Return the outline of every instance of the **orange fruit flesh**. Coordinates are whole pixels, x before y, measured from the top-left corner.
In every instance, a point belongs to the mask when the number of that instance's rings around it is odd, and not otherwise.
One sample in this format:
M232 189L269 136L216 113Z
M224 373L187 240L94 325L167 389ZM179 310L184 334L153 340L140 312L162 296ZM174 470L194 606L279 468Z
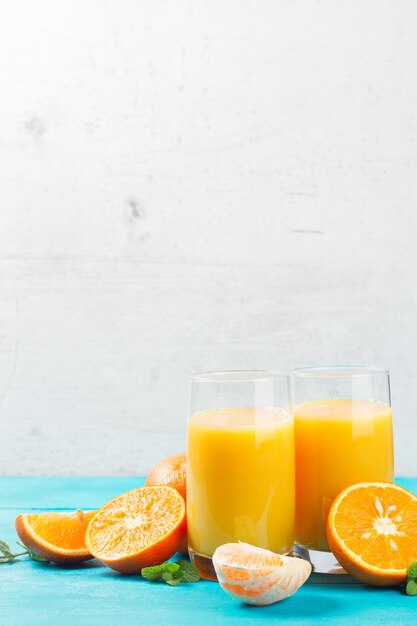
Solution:
M49 513L45 516L39 515L27 515L27 521L35 533L41 537L45 541L66 550L78 550L85 547L85 535L86 525L80 523L79 519L57 513ZM79 518L79 512L75 515Z
M85 535L88 524L94 515L96 511L85 512L78 510L72 514L51 512L39 514L26 514L18 516L16 520L16 529L20 539L25 545L38 555L55 562L74 562L92 558L85 544Z
M417 496L397 485L390 483L363 483L349 487L340 493L330 509L327 526L327 533L330 547L345 569L362 580L371 584L384 585L394 584L404 579L408 565L417 558Z
M141 487L118 497L104 505L92 519L87 530L86 541L88 547L94 556L112 568L125 573L138 573L142 567L158 564L170 558L177 550L184 533L185 523L185 502L175 489L165 486Z

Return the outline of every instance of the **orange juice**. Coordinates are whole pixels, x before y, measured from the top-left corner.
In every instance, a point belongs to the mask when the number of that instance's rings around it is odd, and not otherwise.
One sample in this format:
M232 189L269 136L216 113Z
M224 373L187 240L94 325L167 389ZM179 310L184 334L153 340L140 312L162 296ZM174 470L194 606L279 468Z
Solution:
M342 399L325 399L303 402L293 407L294 412L296 455L296 513L295 540L299 545L316 550L329 550L326 538L325 525L329 508L333 500L340 491L347 486L361 481L393 481L393 461L392 416L391 408L387 404L370 400Z
M233 408L197 412L190 418L188 428L187 475L187 509L188 539L191 550L202 555L211 556L217 547L228 542L242 541L280 553L288 552L293 544L294 508L294 437L292 416L280 409L270 408Z

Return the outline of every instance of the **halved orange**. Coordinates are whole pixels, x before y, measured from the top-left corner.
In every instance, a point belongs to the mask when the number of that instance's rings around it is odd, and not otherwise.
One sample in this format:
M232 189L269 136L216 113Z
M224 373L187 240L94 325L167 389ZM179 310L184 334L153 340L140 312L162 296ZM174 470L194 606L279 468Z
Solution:
M56 563L72 563L79 562L93 558L85 544L85 535L88 524L97 511L85 512L78 510L73 513L65 513L49 512L38 514L22 514L17 517L15 523L17 533L23 544L39 556Z
M362 582L377 586L389 586L399 584L405 581L407 574L407 569L411 562L417 560L417 496L399 485L386 482L364 482L347 487L335 499L330 509L327 521L327 537L330 548L345 570Z
M307 579L311 572L311 564L305 560L293 557L276 554L268 550L241 542L225 544L217 548L213 555L212 560L220 586L230 595L248 604L259 605L268 605L286 598L295 593L298 589Z
M166 486L150 486L139 488L121 495L105 504L95 515L88 526L86 534L86 545L93 555L108 566L120 572L130 574L138 574L143 567L159 564L167 560L177 551L183 535L186 522L185 502L181 495L173 488Z

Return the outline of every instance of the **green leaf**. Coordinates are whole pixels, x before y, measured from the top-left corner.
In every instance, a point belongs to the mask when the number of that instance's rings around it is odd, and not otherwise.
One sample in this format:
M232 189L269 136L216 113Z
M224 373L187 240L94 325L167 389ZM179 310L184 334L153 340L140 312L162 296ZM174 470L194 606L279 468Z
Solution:
M13 554L12 556L0 556L0 564L3 563L7 563L11 562L14 558Z
M175 563L171 562L166 562L160 565L150 567L142 568L141 574L145 579L153 581L157 581L163 579L165 580L164 574L171 574L171 575L179 570L179 565Z
M413 580L409 579L406 586L406 594L409 596L416 596L417 594L417 582Z
M13 554L10 548L6 542L2 541L0 541L0 551L3 555L5 557L13 557Z
M175 562L180 566L180 571L182 574L182 581L188 583L197 582L201 579L198 571L192 563L184 560L180 560Z
M172 585L170 586L175 586L179 585L182 581L182 579L180 578L172 578L174 579L166 580L167 584Z
M142 576L146 579L153 581L163 581L172 586L176 586L182 582L188 583L197 582L200 578L197 570L189 561L179 560L175 562L166 562L161 565L144 568L141 571Z
M408 577L409 579L417 581L417 561L415 561L411 563L408 569Z
M176 586L182 582L182 576L181 572L178 570L174 572L165 572L162 576L163 580L168 584L172 586Z
M15 557L7 543L3 541L0 541L0 552L1 554L0 559L0 563L7 563L12 561Z

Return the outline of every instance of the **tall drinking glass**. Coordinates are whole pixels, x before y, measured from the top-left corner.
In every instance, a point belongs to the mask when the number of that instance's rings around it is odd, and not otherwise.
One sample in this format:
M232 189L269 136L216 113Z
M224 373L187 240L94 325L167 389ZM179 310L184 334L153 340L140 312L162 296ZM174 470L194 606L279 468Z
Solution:
M190 557L202 576L211 579L216 579L211 557L218 546L230 542L242 541L280 553L288 553L293 547L295 484L293 419L291 414L288 375L269 371L227 371L202 374L192 377L191 408L188 423L187 468L187 510L188 538Z
M296 550L310 560L316 572L331 573L343 573L342 569L329 550L325 529L328 512L333 500L341 490L352 484L365 481L394 481L392 419L389 376L389 371L370 367L349 366L345 367L315 367L298 369L292 372L292 396L295 430L296 462L296 511L295 536Z

